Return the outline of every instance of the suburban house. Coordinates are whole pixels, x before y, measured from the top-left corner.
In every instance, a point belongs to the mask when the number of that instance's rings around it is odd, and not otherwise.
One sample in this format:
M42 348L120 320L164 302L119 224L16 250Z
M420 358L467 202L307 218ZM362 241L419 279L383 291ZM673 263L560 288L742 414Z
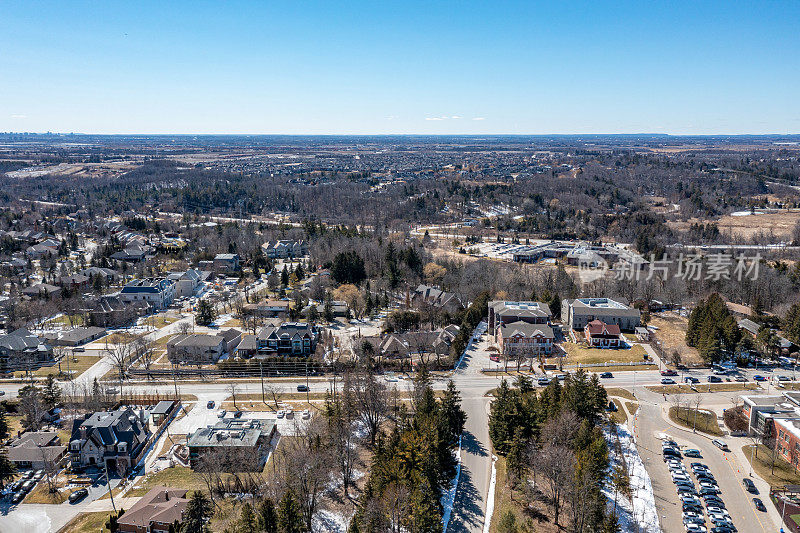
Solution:
M118 295L105 295L100 297L88 313L89 317L89 322L96 326L107 327L115 327L125 325L133 321L135 318L146 315L152 311L153 307L147 300L141 300L125 301Z
M539 302L527 301L506 301L496 300L488 302L488 330L493 337L494 342L499 342L500 336L500 328L502 324L509 323L521 322L532 324L546 325L550 324L552 316L551 310L547 304Z
M144 301L148 303L156 310L160 310L164 309L170 305L174 299L175 295L175 285L172 281L165 278L146 278L133 280L124 286L119 295L120 299L126 303L140 301Z
M288 316L291 303L291 300L268 300L260 303L245 304L244 311L247 314L264 318L284 318Z
M330 301L330 309L333 317L347 317L349 312L349 308L346 302L334 300ZM307 317L310 312L312 306L314 306L319 316L324 316L325 310L325 304L324 302L316 304L311 303L301 310L301 316Z
M497 330L497 343L500 353L508 359L532 357L551 353L555 339L553 330L548 324L530 323L521 321L506 323L499 323Z
M64 457L67 449L61 442L57 432L39 431L24 433L19 437L10 441L7 448L7 457L15 464L18 469L42 469L58 465Z
M130 243L122 250L111 255L111 259L132 263L142 262L145 261L147 255L152 252L152 247L135 241Z
M213 266L214 271L220 273L237 273L240 269L239 254L225 253L223 254L218 254L214 257Z
M749 319L746 318L738 320L737 324L739 328L749 333L752 337L756 337L761 327L760 325Z
M44 335L48 343L53 346L67 346L71 347L78 346L91 342L100 338L105 335L106 329L102 327L92 326L87 327L76 327L69 330L59 331Z
M219 450L221 454L218 467L225 471L242 471L259 470L263 465L267 457L273 437L276 433L276 425L274 421L257 419L224 419L214 425L199 429L187 436L190 466L194 469L198 466L204 455Z
M421 284L411 293L410 298L411 304L417 308L426 305L454 314L463 308L462 302L455 294L443 291L432 286Z
M308 251L308 247L306 242L302 240L297 241L287 240L278 240L276 241L270 241L262 244L262 250L265 255L271 259L282 258L298 258L307 255Z
M123 407L115 411L97 412L74 420L69 446L69 452L72 468L78 471L90 466L105 466L111 472L115 472L119 475L126 475L137 463L145 450L150 434L143 412L138 415L130 407Z
M123 514L117 519L118 531L126 533L167 533L173 530L174 524L182 522L189 503L186 497L187 489L173 488L158 486L152 488Z
M175 363L194 365L212 364L216 364L220 358L226 351L226 342L222 335L194 334L180 334L171 338L167 343L167 355L170 362Z
M178 272L170 273L166 278L175 284L175 297L178 298L193 296L204 279L203 273L197 269L189 269L184 272Z
M590 347L597 348L618 348L622 346L623 342L621 338L620 326L613 324L608 324L596 319L587 324L584 329L584 336Z
M567 299L562 302L561 320L572 330L583 330L588 323L594 320L599 320L607 324L617 325L621 330L632 331L640 324L640 311L629 306L619 299L601 298L581 298L577 299Z
M241 336L241 340L233 352L235 357L241 359L248 359L254 356L258 353L257 344L257 338L255 334L246 334Z
M25 370L33 370L53 360L52 348L36 335L24 328L20 328L8 334L0 335L0 371Z
M455 325L451 325L432 331L418 331L402 333L393 333L382 336L362 337L361 344L367 343L371 344L374 355L385 358L396 359L430 356L437 356L441 357L449 355L451 345L458 333L459 327Z
M45 283L38 283L25 288L20 291L22 294L31 298L49 298L58 294L62 291L61 287Z
M314 326L304 322L286 322L279 325L269 325L262 328L256 335L257 348L260 355L281 355L308 356L314 353L318 337L318 332Z
M88 276L81 274L74 274L72 275L59 277L57 280L57 284L63 288L66 288L73 291L78 291L83 290L89 287L91 280Z

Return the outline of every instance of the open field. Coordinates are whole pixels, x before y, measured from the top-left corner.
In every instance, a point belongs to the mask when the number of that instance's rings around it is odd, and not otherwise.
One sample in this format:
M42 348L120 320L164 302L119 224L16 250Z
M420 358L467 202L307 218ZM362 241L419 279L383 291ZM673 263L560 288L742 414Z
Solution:
M779 487L790 484L800 484L800 473L790 464L776 454L775 459L775 466L773 471L772 464L772 451L763 444L759 444L753 455L752 462L753 470L768 483L772 487ZM749 462L751 459L752 445L743 446L743 450Z
M615 398L611 400L617 408L617 411L611 412L610 416L613 421L618 424L623 424L627 422L627 415L623 408L622 402L619 399Z
M691 429L695 428L699 431L716 436L721 436L722 432L717 421L716 415L701 409L697 410L693 408L671 406L669 410L669 416L671 420L681 426Z
M65 373L69 371L72 375L73 379L78 377L86 370L100 360L98 356L84 355L77 355L73 356L67 355L58 363L52 366L42 367L33 372L33 375L39 377L45 377L48 375L58 376L60 371ZM15 372L15 377L21 378L25 377L25 372Z
M188 490L205 490L206 487L200 475L197 474L188 467L178 466L174 466L146 476L143 480L138 482L125 496L141 496L147 493L149 489L160 485L184 488Z
M665 313L657 315L652 315L649 324L658 328L654 335L662 344L662 348L669 358L676 350L681 356L682 362L688 366L697 365L702 364L702 360L696 348L690 347L685 344L685 337L688 324L688 319L677 315L673 313ZM670 361L663 361L666 363Z
M722 234L729 234L748 239L760 232L766 232L791 240L792 231L795 225L800 219L800 210L792 209L773 212L759 212L744 216L737 216L725 215L714 221ZM687 221L671 221L667 223L673 229L687 230L692 223L705 222L698 219L691 219Z
M629 349L607 349L589 348L583 345L577 344L570 342L565 342L561 345L567 353L567 357L563 360L565 364L594 364L608 362L637 362L644 361L645 349L640 345L634 345ZM554 362L552 358L549 362Z

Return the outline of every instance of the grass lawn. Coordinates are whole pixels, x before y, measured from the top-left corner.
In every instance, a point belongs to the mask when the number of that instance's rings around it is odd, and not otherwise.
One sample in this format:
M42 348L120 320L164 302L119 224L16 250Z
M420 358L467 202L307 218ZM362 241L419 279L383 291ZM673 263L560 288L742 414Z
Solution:
M69 370L72 374L73 379L78 377L86 370L94 364L98 362L100 358L96 356L86 355L77 355L73 356L67 355L60 361L60 365L57 363L52 366L42 367L33 372L34 376L45 377L51 374L55 376L59 376L59 367L64 374ZM25 377L25 372L16 372L14 376L22 378Z
M48 484L44 481L40 481L36 486L24 499L24 503L39 504L60 504L67 500L71 492L70 490L60 490L55 493L49 493ZM60 488L63 483L57 481L56 486Z
M627 409L631 414L636 414L634 413L638 410L639 406L638 402L625 402L625 405Z
M637 362L644 361L645 349L640 345L635 345L628 349L609 349L589 348L583 345L570 342L565 342L561 345L568 354L563 363L570 364L594 364L608 362Z
M684 394L696 392L704 393L707 392L728 392L748 390L755 390L759 388L758 383L747 382L749 383L699 383L695 385L696 391L691 389L690 385L686 384L666 385L651 386L645 387L649 390L661 394Z
M124 332L116 332L101 338L93 342L96 344L116 344L121 343L126 344L134 340L137 336L130 333Z
M721 436L722 434L715 414L707 412L703 410L697 410L693 408L671 406L669 410L669 418L674 422L681 426L691 429L696 425L696 429L705 433L716 436Z
M103 531L106 523L110 514L109 512L94 512L92 513L81 513L74 518L61 529L59 533L95 533L99 531Z
M634 401L636 400L635 396L629 391L625 389L619 388L606 388L606 392L608 396L615 396L623 398Z
M196 490L205 490L205 485L200 475L192 471L189 467L175 466L146 476L143 480L139 481L125 496L141 496L147 493L149 489L160 485L184 488L191 491Z
M610 413L610 416L613 421L618 424L622 424L627 422L627 415L623 408L622 403L616 398L611 400L618 410Z
M59 325L67 327L72 327L70 323L70 318L66 315L62 315L45 322L45 326L52 327ZM80 314L72 315L72 322L76 327L83 326L84 322L84 316Z
M795 484L800 484L800 474L786 461L776 454L775 459L775 466L773 472L772 463L772 451L767 447L760 443L755 451L752 463L753 470L768 483L772 487L780 487L784 485ZM753 445L743 446L743 451L750 462Z
M148 325L159 329L175 322L180 319L170 316L157 315L159 316L152 316L145 319L144 322Z

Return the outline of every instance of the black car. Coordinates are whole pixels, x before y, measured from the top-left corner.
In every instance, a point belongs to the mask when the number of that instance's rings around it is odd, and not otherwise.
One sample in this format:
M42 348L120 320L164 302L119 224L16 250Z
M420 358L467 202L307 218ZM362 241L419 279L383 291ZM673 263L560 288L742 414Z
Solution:
M716 526L711 529L711 533L737 533L737 529L731 524L723 525Z
M209 400L207 403L207 408L209 409L213 409L215 405L215 403L213 400Z
M610 372L603 372L598 376L601 378L613 378L613 374Z
M760 498L753 498L753 502L755 507L758 511L765 512L766 512L766 508L764 504Z
M306 385L298 385L297 387L297 391L300 392L308 392L309 390L308 386Z
M238 411L236 411L233 416L235 417L233 418L241 418L243 414L244 413L240 410Z
M751 493L758 494L758 490L757 488L751 479L747 478L743 478L742 482L747 491Z
M710 375L709 377L708 375L707 381L710 383L718 383L722 382L722 379L720 377L712 375Z
M88 496L88 490L84 488L75 491L71 493L68 499L69 503L73 504Z

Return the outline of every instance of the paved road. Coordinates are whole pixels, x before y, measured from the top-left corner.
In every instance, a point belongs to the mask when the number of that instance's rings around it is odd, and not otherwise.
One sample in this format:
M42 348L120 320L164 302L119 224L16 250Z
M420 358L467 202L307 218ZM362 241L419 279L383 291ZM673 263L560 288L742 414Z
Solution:
M747 475L747 464L741 464L734 453L723 453L712 444L710 438L671 425L665 418L662 395L650 393L643 389L637 389L640 406L638 414L633 428L637 439L637 448L650 475L662 528L665 533L683 533L682 515L678 497L667 467L662 458L660 441L663 436L670 436L680 445L700 449L703 459L683 459L687 467L690 462L699 461L709 466L717 481L722 492L721 496L739 532L751 533L772 532L778 529L768 516L755 510L751 501L752 496L744 490L740 480Z

